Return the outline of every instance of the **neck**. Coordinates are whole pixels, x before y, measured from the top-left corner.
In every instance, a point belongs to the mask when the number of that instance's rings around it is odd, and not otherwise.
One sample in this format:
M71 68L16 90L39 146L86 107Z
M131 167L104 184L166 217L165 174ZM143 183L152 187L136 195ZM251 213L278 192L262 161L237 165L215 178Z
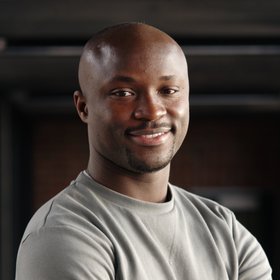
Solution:
M90 158L87 170L90 176L96 180L99 183L115 191L139 200L158 203L167 201L168 184L170 169L170 165L168 165L164 168L158 171L149 173L139 173L133 172L115 165L109 161L99 160L93 160Z

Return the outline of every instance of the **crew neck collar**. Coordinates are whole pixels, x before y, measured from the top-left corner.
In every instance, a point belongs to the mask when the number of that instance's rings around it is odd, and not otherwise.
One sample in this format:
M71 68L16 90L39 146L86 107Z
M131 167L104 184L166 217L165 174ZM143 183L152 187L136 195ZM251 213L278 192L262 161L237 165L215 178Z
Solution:
M85 171L84 171L79 174L76 181L80 184L90 189L104 199L120 207L125 207L138 212L150 214L162 214L168 212L172 210L174 205L174 196L172 186L168 184L169 199L167 202L159 203L148 202L136 199L123 194L117 192L97 182Z

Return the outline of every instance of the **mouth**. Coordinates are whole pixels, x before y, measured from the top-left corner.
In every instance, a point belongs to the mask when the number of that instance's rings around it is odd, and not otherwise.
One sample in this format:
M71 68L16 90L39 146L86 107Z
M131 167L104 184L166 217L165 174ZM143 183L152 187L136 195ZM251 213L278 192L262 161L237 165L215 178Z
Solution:
M132 131L131 131L127 134L130 139L135 143L142 146L158 146L163 144L168 141L169 137L171 137L171 128L169 127L159 127L161 128L151 129L136 129Z

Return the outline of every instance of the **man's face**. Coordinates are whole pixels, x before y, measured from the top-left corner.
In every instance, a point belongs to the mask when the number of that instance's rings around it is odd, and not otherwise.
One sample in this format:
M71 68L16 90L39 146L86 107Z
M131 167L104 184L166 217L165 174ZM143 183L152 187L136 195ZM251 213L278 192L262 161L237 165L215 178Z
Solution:
M87 74L86 83L84 87L88 112L88 128L91 153L95 156L121 168L138 173L143 173L157 171L168 165L182 143L187 131L189 119L189 105L188 100L189 88L186 62L183 55L176 45L168 44L162 44L158 43L148 48L140 45L128 50L110 46L102 46L98 57L89 55L86 70Z

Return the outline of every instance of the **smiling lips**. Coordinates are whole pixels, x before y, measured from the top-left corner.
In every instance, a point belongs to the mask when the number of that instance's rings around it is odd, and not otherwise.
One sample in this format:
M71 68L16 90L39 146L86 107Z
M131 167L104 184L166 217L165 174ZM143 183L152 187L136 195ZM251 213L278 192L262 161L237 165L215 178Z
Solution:
M170 136L171 128L169 127L160 127L162 128L150 129L144 129L134 130L129 132L128 135L136 144L144 146L157 146L165 143L169 137Z

